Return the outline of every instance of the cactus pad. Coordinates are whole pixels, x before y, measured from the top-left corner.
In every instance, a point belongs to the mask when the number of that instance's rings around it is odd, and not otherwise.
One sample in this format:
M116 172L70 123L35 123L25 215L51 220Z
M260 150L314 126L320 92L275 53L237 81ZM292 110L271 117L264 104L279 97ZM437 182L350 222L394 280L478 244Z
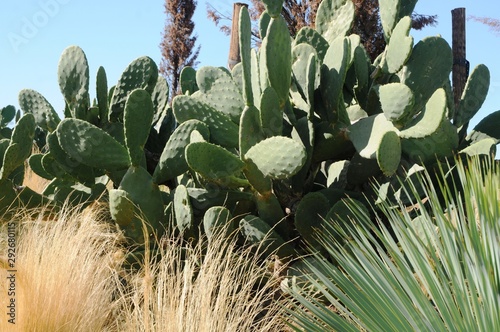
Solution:
M143 167L135 167L131 166L127 171L120 183L119 189L127 192L127 197L138 209L138 215L142 215L147 223L148 235L150 235L154 232L159 239L162 235L164 230L161 224L163 217L163 203L161 194L158 186L154 185L151 175ZM135 235L137 243L143 243L142 230L142 224L139 220L128 227Z
M446 92L442 88L437 90L427 102L424 110L401 130L400 135L403 138L422 138L430 135L436 131L440 126L446 115L447 109Z
M338 37L344 37L350 30L353 23L355 12L355 8L353 2L349 0L323 0L318 8L316 19L316 29L325 39L330 44Z
M245 104L239 88L233 80L231 75L224 69L217 67L210 67L206 66L198 70L196 74L196 79L199 89L199 93L195 94L196 98L216 109L230 118L234 123L238 124L239 122L240 116Z
M190 142L191 133L195 130L198 132L207 140L209 139L209 129L204 123L196 120L188 120L177 127L170 137L161 155L160 160L154 172L153 178L156 183L162 183L167 180L169 180L187 171L188 167L185 157L185 148Z
M290 245L285 243L283 239L264 221L256 216L249 215L240 220L240 230L245 240L254 245L258 246L258 251L263 253L268 256L276 253L281 258L287 257L293 255L293 249Z
M108 134L99 128L85 121L77 119L64 119L59 125L56 131L61 146L65 152L77 161L92 167L105 169L109 171L120 170L126 169L130 164L129 156L125 147Z
M184 94L192 94L197 91L199 90L196 81L196 70L193 68L189 66L183 68L181 72L180 81L181 92Z
M186 160L190 168L207 178L213 180L232 176L241 172L245 164L234 154L219 146L205 142L197 142L188 144L185 151Z
M209 240L213 237L213 235L221 231L217 229L224 228L228 236L236 229L230 222L231 218L231 213L227 208L220 206L216 206L208 209L205 213L203 219L203 224L205 232Z
M297 33L295 40L295 45L298 45L302 43L306 43L314 47L316 51L318 57L320 61L323 61L325 55L328 49L329 45L328 43L319 32L309 27L302 27Z
M61 91L65 99L67 107L69 107L70 111L73 116L81 119L85 118L87 110L90 105L89 88L89 68L86 56L82 49L77 46L71 46L66 48L60 58L58 68L58 80Z
M469 77L465 86L455 117L454 126L460 127L470 121L475 114L479 111L485 100L488 93L490 82L490 74L488 68L484 65L478 65L472 72Z
M146 161L144 151L144 147L147 141L152 123L154 114L153 103L149 94L149 93L142 89L137 89L131 92L126 102L124 113L124 128L125 140L132 166L141 166L146 168Z
M349 127L349 137L357 150L361 157L368 159L376 159L376 154L383 136L389 131L395 131L395 129L391 122L388 121L383 114L378 114L360 120Z
M306 151L302 144L289 138L279 136L275 136L262 141L255 145L248 151L244 157L244 159L252 161L264 175L274 179L281 179L288 178L296 174L304 164L306 160Z
M399 83L391 83L379 87L380 103L386 119L392 122L398 127L398 124L403 124L413 116L414 97L412 91L406 85Z
M266 37L263 41L261 48L261 57L260 59L267 70L267 78L271 87L273 87L279 97L281 107L283 107L288 97L291 81L291 47L289 31L285 21L280 15L279 17L271 20ZM261 81L263 78L261 72Z
M154 61L148 57L140 57L129 64L121 76L115 87L111 97L109 117L109 121L122 121L126 101L129 94L134 90L140 88L145 90L149 93L152 94L158 78L158 69Z
M240 154L244 156L249 149L256 144L266 138L262 126L259 110L254 106L247 106L243 112L240 120L239 135Z
M195 119L207 124L210 130L212 142L228 148L237 148L239 145L239 127L226 115L213 108L207 104L189 96L177 96L173 101L173 109L174 115L178 122L181 123L191 119Z
M14 171L19 167L23 165L24 161L30 156L35 132L35 120L33 114L28 113L19 119L12 133L12 136L3 156L2 164L0 170L0 183L8 177Z
M173 203L174 211L177 227L181 233L185 233L193 228L193 209L192 209L188 192L184 185L178 185L175 190Z
M396 171L399 165L401 157L401 142L399 137L396 132L392 131L388 131L382 136L379 147L376 152L376 156L378 164L385 176L389 176L393 175Z
M262 1L264 4L267 12L271 17L275 18L279 16L281 12L283 3L283 0L264 0Z
M386 50L382 67L384 71L391 74L399 71L407 61L411 54L413 46L413 37L409 35L412 21L410 17L406 16L399 21L394 30L391 38Z
M34 116L36 124L41 128L49 132L54 131L60 121L59 117L50 103L39 93L33 90L27 89L22 89L19 94L19 104L24 113L32 113Z

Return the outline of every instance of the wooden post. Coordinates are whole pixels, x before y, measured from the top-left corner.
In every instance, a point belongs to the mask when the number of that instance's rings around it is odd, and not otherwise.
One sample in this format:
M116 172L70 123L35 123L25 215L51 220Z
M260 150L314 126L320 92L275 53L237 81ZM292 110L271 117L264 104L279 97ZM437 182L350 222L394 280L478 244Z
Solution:
M231 33L230 40L230 47L229 51L228 66L231 70L237 63L241 62L239 43L239 19L240 11L242 7L248 7L248 5L244 3L233 3L233 12Z
M465 8L457 8L452 10L452 39L453 61L453 68L452 75L454 98L455 107L458 107L459 102L463 92L469 73L469 63L466 59L466 31L465 22L466 12Z

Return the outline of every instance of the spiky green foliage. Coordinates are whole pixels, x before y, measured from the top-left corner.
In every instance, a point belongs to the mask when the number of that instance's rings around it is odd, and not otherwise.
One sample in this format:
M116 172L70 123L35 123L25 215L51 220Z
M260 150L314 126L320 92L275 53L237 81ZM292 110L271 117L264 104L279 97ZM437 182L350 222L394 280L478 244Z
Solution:
M314 254L314 265L306 260L305 265L313 272L306 277L321 298L302 292L297 288L288 288L301 305L290 313L296 330L319 331L331 330L354 331L362 330L375 331L491 331L499 326L500 265L498 260L500 228L500 171L498 163L488 158L474 158L464 165L459 162L449 173L444 169L439 172L438 181L433 185L432 176L428 171L411 185L407 194L413 197L416 209L410 213L401 202L398 210L384 203L380 207L384 216L377 219L377 226L371 225L369 215L351 203L347 203L353 213L352 228L346 228L327 222L324 230L319 236L319 241L337 264L333 264L319 254ZM423 188L428 201L424 202L417 193L418 188ZM442 209L442 200L448 208Z
M144 244L145 240L138 230L136 213L145 216L151 227L151 234L161 234L173 218L179 218L173 224L188 237L196 236L208 208L224 206L239 221L248 214L257 217L299 252L317 228L322 227L323 219L342 197L359 198L362 203L387 200L393 204L403 198L408 179L407 170L420 171L423 167L434 168L456 153L471 155L494 153L499 138L496 112L467 135L467 124L480 107L489 87L489 73L482 64L472 72L457 110L451 101L449 77L452 65L451 48L442 37L425 38L415 45L409 33L414 0L381 2L382 19L388 45L379 58L372 62L359 37L350 33L355 11L350 0L324 0L318 10L316 29L304 28L292 40L280 11L282 0L269 1L259 24L263 41L260 50L250 49L249 11L242 10L239 19L242 62L230 71L220 67L184 68L180 83L184 94L175 97L169 106L169 87L166 80L158 76L158 68L150 57L141 57L131 62L113 87L109 91L105 70L99 67L96 77L96 99L90 106L88 65L84 51L74 45L61 55L58 71L60 87L66 102L64 119L60 121L49 102L33 90L23 90L19 97L24 115L12 131L1 128L0 149L0 180L5 197L0 208L48 200L59 207L69 197L69 202L87 205L99 199L109 202L113 218L134 243ZM34 139L41 151L28 162L39 175L51 181L38 196L21 187L24 163ZM12 116L12 107L2 109L2 127ZM373 179L383 183L384 190L374 191L369 184ZM31 117L35 122L24 135L27 119Z

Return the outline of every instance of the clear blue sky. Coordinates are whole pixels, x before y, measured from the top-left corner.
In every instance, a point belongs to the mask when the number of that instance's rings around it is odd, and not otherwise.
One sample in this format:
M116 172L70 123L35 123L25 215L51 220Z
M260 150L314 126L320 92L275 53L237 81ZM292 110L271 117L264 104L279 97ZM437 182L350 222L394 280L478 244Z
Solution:
M109 86L114 85L125 68L132 60L147 54L159 64L161 59L159 45L165 21L164 0L131 1L101 0L23 0L19 1L1 1L0 9L0 106L13 105L18 106L17 97L19 91L24 88L31 88L43 94L58 111L62 111L65 105L57 83L57 66L60 55L67 46L77 45L83 48L89 61L91 76L95 76L98 67L102 65L107 71ZM491 85L488 98L478 116L472 122L472 126L489 113L500 109L500 35L496 35L485 26L473 21L467 21L467 56L472 68L481 63L487 64L491 73ZM441 34L451 45L451 9L465 6L468 15L485 16L500 18L500 2L496 0L456 0L452 1L420 0L415 10L421 14L438 14L438 27L411 32L417 41L426 36ZM229 41L206 17L206 1L198 0L198 7L194 18L201 52L199 57L200 65L226 66ZM212 0L217 8L231 13L233 0ZM96 96L91 90L91 97Z

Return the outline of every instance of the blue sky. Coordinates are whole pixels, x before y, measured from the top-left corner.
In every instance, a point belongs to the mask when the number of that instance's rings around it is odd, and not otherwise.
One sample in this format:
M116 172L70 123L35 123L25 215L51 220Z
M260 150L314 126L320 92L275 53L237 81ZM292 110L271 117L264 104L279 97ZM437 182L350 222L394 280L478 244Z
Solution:
M24 0L20 1L2 1L0 8L0 106L13 105L18 106L17 99L18 92L24 88L31 88L43 94L59 112L65 106L57 82L57 66L60 55L67 46L77 45L83 48L89 61L91 76L95 76L98 67L102 65L107 71L109 86L114 85L125 68L133 59L144 55L151 56L159 65L161 58L159 46L165 22L164 0L133 1L99 0ZM467 56L472 68L481 63L489 67L491 74L491 84L488 97L481 111L472 122L472 126L487 114L500 109L500 35L492 32L485 25L472 21L467 21ZM451 9L465 6L468 15L500 17L500 2L495 0L420 0L415 10L421 14L437 14L439 22L437 27L412 32L416 42L423 37L440 34L451 44ZM201 65L226 66L229 41L206 17L206 1L198 0L198 6L194 19L201 51L198 59ZM233 0L212 0L212 4L224 11L231 12ZM96 96L91 90L91 97Z

